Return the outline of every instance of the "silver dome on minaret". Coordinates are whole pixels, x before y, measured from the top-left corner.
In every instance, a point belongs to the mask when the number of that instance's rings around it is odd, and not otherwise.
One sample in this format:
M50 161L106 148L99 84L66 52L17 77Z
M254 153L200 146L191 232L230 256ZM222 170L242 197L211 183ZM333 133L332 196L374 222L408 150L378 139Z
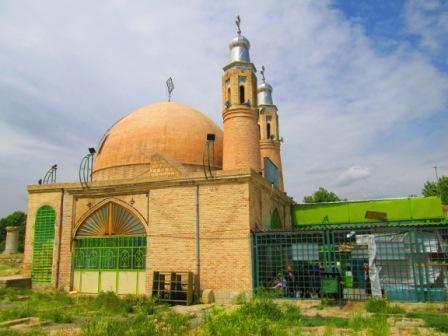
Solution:
M239 16L237 16L236 24L238 29L237 30L237 36L229 43L229 47L231 55L231 62L246 62L250 63L249 48L250 50L250 43L248 39L241 35L241 31L240 26L241 20Z
M262 67L261 73L262 77L262 83L258 86L257 91L258 106L259 105L273 105L272 94L272 86L265 81L265 68L263 65Z

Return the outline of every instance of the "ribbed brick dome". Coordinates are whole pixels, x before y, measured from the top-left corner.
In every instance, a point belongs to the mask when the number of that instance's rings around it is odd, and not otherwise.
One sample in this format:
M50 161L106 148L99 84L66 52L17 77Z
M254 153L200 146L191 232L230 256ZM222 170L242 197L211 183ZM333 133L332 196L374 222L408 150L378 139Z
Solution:
M188 106L173 102L161 102L145 106L131 113L120 120L107 132L99 146L93 169L94 180L101 180L135 177L140 174L145 166L149 166L152 155L160 155L169 159L173 159L185 167L196 170L203 166L203 156L205 140L208 133L216 134L215 149L215 168L222 169L222 144L223 134L221 129L209 118L200 112ZM136 166L143 168L136 169Z

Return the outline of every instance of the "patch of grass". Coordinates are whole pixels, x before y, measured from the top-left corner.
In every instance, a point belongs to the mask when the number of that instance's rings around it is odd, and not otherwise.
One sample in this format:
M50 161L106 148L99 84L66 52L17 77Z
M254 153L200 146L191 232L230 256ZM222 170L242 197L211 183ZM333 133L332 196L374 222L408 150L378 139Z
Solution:
M364 306L366 310L366 311L377 314L404 314L405 310L397 305L390 305L389 301L385 299L381 298L369 298L367 302L366 302Z
M279 289L279 290L268 288L267 288L260 287L256 289L252 298L265 299L270 299L283 298L284 296L283 290Z
M152 298L148 298L144 296L127 295L122 299L124 306L124 310L131 313L143 313L147 315L153 315L158 307L160 307L156 299Z
M157 311L153 318L154 324L157 320L158 333L162 332L163 335L181 335L185 334L186 330L188 329L189 325L190 318L186 316L175 313L170 309L166 308Z
M160 334L158 331L158 323L153 320L149 319L146 315L142 314L138 314L129 325L125 335L134 336L139 336L156 335Z
M16 301L18 296L31 295L32 291L28 289L12 288L0 288L0 299L1 301L7 299L12 302Z
M300 330L300 309L289 305L281 306L273 302L272 298L267 295L257 295L233 311L226 311L218 308L214 308L205 315L205 321L199 333L205 335L223 336L226 335L288 335L288 330L292 327Z
M14 254L0 254L0 262L3 262L3 260L18 259L23 259L23 253L18 253Z
M14 261L17 259L21 259L22 255L21 254L9 255L0 254L0 276L5 276L16 275L20 273L20 265L19 265Z
M387 319L387 315L383 314L365 315L367 314L358 313L351 318L348 323L348 327L356 331L359 331L367 329L369 333L369 335L374 336L386 336L390 334L390 328Z
M31 297L31 301L41 305L49 304L51 308L56 304L59 306L63 306L72 305L74 302L74 298L61 291L57 290L49 290L47 291L37 292L33 292Z
M327 298L323 297L325 298L321 298L320 303L318 306L318 309L321 310L327 307L332 306L336 304L336 300L333 298Z
M405 314L406 312L403 308L397 305L389 305L387 309L387 313L392 315L397 314Z
M0 329L0 336L19 336L23 335L18 332L13 330L7 329Z
M390 335L390 328L387 320L387 316L380 314L376 315L375 315L370 319L369 334L372 336L386 336Z
M48 320L52 321L56 323L69 323L73 322L73 317L71 313L63 309L58 308L54 308L46 311L40 311L36 314L40 319L42 321L48 321Z
M286 321L289 323L295 324L300 320L301 316L301 312L299 307L292 306L290 305L286 305L282 311L283 315L282 317L284 321Z
M27 332L19 332L15 330L9 329L0 329L0 336L46 336L47 334L40 328L34 328Z
M301 317L300 322L301 325L305 327L311 327L330 326L340 328L347 328L349 325L349 320L345 318L337 317L323 317L319 315L315 315L317 316L309 317L305 316Z
M125 303L121 300L118 297L114 292L100 292L94 299L93 304L96 308L116 313L123 313L128 311L130 305L129 303Z
M350 319L348 323L348 327L356 331L359 331L363 329L367 329L369 326L370 320L369 316L359 313L357 313Z
M37 311L36 307L35 307L28 303L21 304L8 309L4 309L0 310L0 321L5 321L29 317L36 316Z
M432 303L427 303L425 306L424 311L438 313L448 313L448 303L438 304L431 302Z
M364 305L366 311L373 313L382 313L386 314L387 313L388 301L384 299L380 298L369 298Z
M223 313L223 312L214 315L206 320L200 331L200 335L226 336L229 335L264 335L268 336L281 335L286 335L286 331L285 329L269 320L262 318L245 319L242 315L236 312L230 313Z
M419 318L423 320L424 320L426 328L427 327L433 328L441 332L443 332L447 333L448 331L448 315L439 313L440 314L435 314L434 312L422 311L416 311L418 312L414 312L406 314L407 317L412 318Z
M248 296L246 292L240 292L234 299L234 303L238 305L241 305L248 302Z
M324 330L323 336L333 336L334 334L334 327L330 325L327 325Z
M150 315L154 314L158 304L156 300L147 298L143 296L128 295L123 298L118 297L114 292L100 292L97 296L80 298L80 303L88 310L99 310L114 314L124 314L142 312Z
M239 313L246 318L264 318L268 320L278 320L282 317L282 312L279 306L270 299L264 298L259 297L241 306L238 310Z
M129 327L127 322L111 317L103 318L89 320L88 322L84 324L81 331L81 335L86 336L117 336L124 335Z
M105 317L92 319L84 324L82 328L81 335L86 336L117 336L121 335L134 336L159 335L183 335L186 333L188 326L188 318L179 315L169 310L163 310L160 315L154 316L149 316L143 313L140 313L132 317L124 318Z
M40 328L34 328L24 334L21 335L24 336L47 336L47 333Z

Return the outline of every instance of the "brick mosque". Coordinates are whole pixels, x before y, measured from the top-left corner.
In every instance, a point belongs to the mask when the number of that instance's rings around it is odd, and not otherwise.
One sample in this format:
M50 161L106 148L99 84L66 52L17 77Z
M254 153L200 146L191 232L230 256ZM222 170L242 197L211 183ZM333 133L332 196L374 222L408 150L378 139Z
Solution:
M125 116L109 128L81 166L79 183L57 183L50 178L39 184L28 186L28 211L23 274L32 277L33 286L45 286L82 293L97 293L101 291L113 291L119 294L154 294L155 276L159 272L186 272L192 275L196 292L213 291L216 300L228 300L242 291L250 291L254 288L253 259L251 248L251 232L267 228L291 228L290 210L293 200L284 193L283 175L280 151L281 141L277 108L272 99L272 88L265 80L263 70L261 84L257 82L256 69L249 56L250 44L238 28L237 36L230 42L230 62L223 67L222 84L222 110L223 130L205 115L191 107L171 101L147 105Z

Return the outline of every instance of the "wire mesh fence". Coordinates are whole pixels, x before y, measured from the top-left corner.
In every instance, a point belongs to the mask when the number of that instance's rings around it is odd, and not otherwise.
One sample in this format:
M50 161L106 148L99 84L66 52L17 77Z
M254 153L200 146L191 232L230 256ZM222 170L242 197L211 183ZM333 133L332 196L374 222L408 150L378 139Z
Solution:
M432 227L399 227L332 229L328 228L313 231L275 232L256 232L253 237L254 261L254 276L255 286L279 291L286 297L301 299L331 298L337 300L364 300L370 297L383 297L391 300L410 301L446 301L448 291L448 228L440 226Z

